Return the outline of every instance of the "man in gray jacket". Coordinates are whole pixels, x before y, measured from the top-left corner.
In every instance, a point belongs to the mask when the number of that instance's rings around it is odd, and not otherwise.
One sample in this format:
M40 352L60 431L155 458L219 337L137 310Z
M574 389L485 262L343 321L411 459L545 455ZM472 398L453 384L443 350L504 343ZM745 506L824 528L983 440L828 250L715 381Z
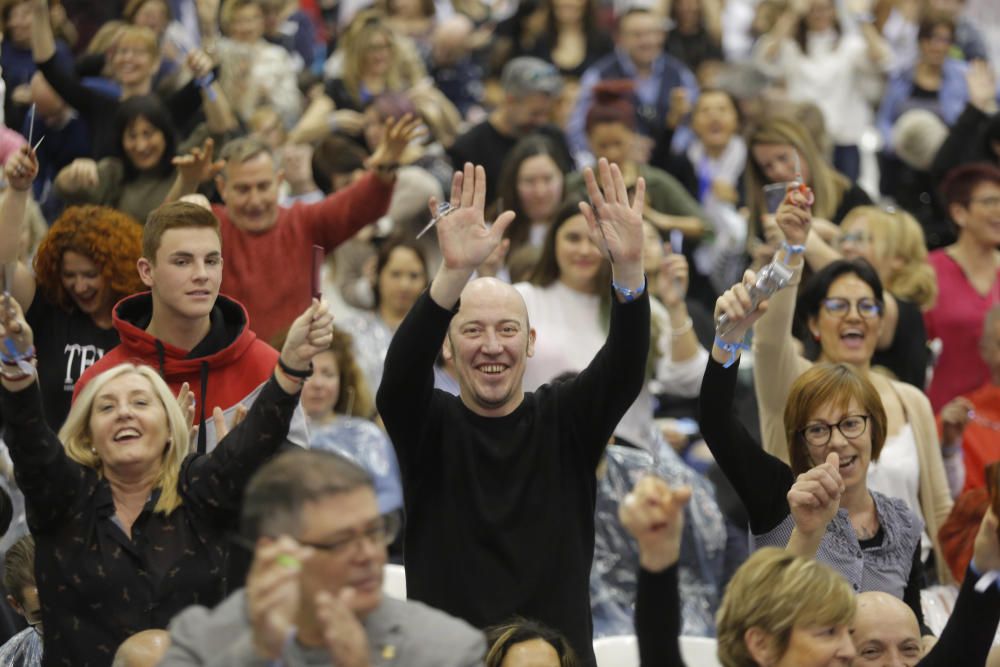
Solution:
M200 665L219 667L269 667L277 662L288 667L306 666L369 667L400 665L411 667L468 667L482 665L486 647L483 635L464 622L422 604L382 596L382 580L387 548L399 529L398 516L379 516L372 480L364 470L337 454L314 449L283 453L261 469L248 486L243 508L243 534L254 539L254 560L245 587L211 610L192 606L173 619L170 626L171 646L160 667Z

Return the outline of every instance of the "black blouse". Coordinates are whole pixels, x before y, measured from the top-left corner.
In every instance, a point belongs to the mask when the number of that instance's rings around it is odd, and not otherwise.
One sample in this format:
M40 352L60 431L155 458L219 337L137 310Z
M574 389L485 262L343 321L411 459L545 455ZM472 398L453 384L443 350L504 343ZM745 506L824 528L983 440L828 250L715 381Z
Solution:
M223 598L227 588L224 573L228 552L227 535L236 528L242 493L251 475L274 453L285 438L299 396L286 394L273 378L266 383L246 418L210 454L190 454L182 464L178 483L182 504L168 515L153 511L159 494L155 491L132 527L131 540L119 526L109 484L95 470L72 461L41 415L41 398L37 383L19 393L0 389L0 403L7 418L6 439L14 463L17 483L25 496L28 524L36 542L35 570L44 627L44 666L96 667L109 665L119 644L134 633L151 628L165 628L172 617L190 604L213 606Z

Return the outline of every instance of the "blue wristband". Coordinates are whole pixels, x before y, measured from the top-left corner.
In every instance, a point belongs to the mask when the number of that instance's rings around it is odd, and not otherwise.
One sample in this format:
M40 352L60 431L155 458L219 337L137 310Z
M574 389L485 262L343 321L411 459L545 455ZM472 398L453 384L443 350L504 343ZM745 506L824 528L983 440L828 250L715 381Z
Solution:
M622 297L624 303L630 303L636 300L644 294L646 290L646 280L644 275L644 278L642 286L634 290L620 285L613 281L612 286L616 293Z
M714 342L716 346L730 354L729 359L723 365L724 368L729 368L735 363L738 358L737 353L742 350L750 351L750 347L745 342L741 341L732 343L724 341L717 335Z
M789 244L783 240L781 248L785 251L785 257L783 263L787 266L791 258L796 255L804 254L806 247L805 245L799 245Z

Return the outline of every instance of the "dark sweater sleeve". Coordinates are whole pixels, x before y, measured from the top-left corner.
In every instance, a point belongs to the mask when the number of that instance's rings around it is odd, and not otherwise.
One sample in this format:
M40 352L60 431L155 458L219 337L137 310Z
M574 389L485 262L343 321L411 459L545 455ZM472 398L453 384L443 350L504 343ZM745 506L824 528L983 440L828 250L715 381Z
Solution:
M37 381L23 390L14 393L0 387L0 405L5 416L5 440L13 462L17 484L25 498L29 526L32 532L43 532L73 511L79 499L96 480L95 474L69 458L60 440L47 424L43 415L41 394Z
M192 80L168 97L164 102L177 128L185 128L189 127L192 119L198 114L202 105L201 88Z
M428 288L417 300L393 336L386 355L382 380L376 395L377 408L395 448L399 462L405 473L419 454L420 435L429 410L434 391L433 365L454 313L441 307L432 300Z
M272 456L277 452L287 436L293 414L298 403L298 395L288 395L272 376L265 384L243 421L219 441L215 449L209 453L188 456L182 466L179 482L182 496L208 513L218 514L221 522L230 523L238 513L244 490L251 476Z
M580 436L576 442L593 443L593 449L585 453L585 465L588 470L596 469L607 443L621 419L638 396L644 383L646 362L650 341L650 305L647 291L632 303L624 304L612 297L611 317L608 338L589 365L574 380L554 387L561 399L565 399L570 409L571 425Z
M674 565L659 573L654 573L640 568L638 579L635 608L635 630L638 642L641 667L686 667L680 652L679 639L681 627L677 566Z
M909 577L903 595L903 600L913 611L917 619L922 635L933 635L932 631L926 626L923 614L920 592L926 585L926 581L923 564L921 557L922 548L918 541L913 557Z
M756 534L766 533L781 523L790 512L786 496L794 481L791 469L780 460L764 451L753 439L742 424L735 418L733 400L739 362L727 369L710 357L702 384L699 402L700 417L699 422L703 436L717 463L736 491L747 510L752 532Z
M984 129L991 117L971 104L967 104L962 113L950 129L946 138L935 156L930 169L933 182L940 183L951 169L964 163L973 160L980 147L978 144Z
M979 577L970 567L966 573L953 610L938 641L927 655L918 663L919 667L950 667L958 665L985 665L1000 618L1000 593L995 582L982 594L974 589Z
M37 63L38 68L55 91L72 107L77 110L83 119L90 122L95 115L102 112L102 108L111 98L96 92L86 87L71 73L61 67L55 54L54 56L45 62Z

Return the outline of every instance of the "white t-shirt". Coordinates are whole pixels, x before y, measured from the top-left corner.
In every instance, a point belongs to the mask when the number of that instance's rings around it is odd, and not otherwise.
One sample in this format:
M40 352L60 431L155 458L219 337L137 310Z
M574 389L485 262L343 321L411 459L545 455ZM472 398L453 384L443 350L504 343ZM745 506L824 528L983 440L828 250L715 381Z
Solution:
M917 447L911 425L908 421L896 435L886 438L878 461L870 464L867 477L868 488L888 496L902 499L917 516L924 520L919 497L919 486L920 470ZM926 561L932 545L925 527L922 533L921 542L922 560Z

